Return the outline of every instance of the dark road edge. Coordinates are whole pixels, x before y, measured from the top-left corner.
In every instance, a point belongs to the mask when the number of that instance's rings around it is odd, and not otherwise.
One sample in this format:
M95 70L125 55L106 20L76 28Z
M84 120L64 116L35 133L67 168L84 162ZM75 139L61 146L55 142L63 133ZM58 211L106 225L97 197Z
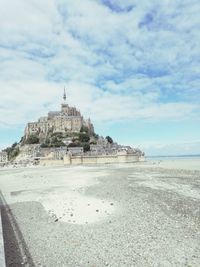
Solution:
M0 265L1 267L5 267L6 266L5 263L5 254L4 247L3 232L2 222L1 215L1 207L0 209Z
M18 267L22 266L31 267L35 267L30 253L28 249L25 241L19 227L17 222L12 212L11 208L12 207L7 204L5 199L1 191L0 192L0 206L1 214L2 226L2 230L4 245L5 259L6 267Z

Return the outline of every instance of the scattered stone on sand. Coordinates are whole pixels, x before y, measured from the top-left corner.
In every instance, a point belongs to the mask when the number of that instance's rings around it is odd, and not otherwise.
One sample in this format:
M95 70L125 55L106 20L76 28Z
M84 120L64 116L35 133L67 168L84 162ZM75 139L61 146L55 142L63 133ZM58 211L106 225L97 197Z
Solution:
M64 168L59 167L19 170L10 170L0 174L0 187L5 200L10 207L20 233L16 232L12 239L12 232L7 221L2 222L7 236L7 247L9 262L16 266L15 262L22 263L23 259L18 261L16 257L18 245L24 246L29 256L27 266L69 266L78 267L82 266L95 267L109 266L116 267L122 266L126 267L133 266L137 267L162 266L168 267L175 266L185 266L200 267L200 261L200 175L199 171L192 171L160 168L163 164L153 166L143 167L132 164L112 166L92 167L83 167ZM21 234L24 241L17 242L15 236ZM9 193L22 190L28 189L14 196ZM24 179L23 175L31 175L31 179ZM79 193L79 187L85 188ZM47 181L46 185L42 182Z

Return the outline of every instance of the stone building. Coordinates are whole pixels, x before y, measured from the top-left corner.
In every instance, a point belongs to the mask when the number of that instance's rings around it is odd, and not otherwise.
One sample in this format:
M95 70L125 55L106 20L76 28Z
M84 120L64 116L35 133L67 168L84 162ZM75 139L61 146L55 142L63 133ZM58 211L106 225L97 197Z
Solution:
M92 123L91 123L90 119L85 120L79 111L74 107L70 107L66 102L66 94L64 89L63 103L61 105L61 111L50 111L46 117L42 117L36 122L29 122L26 127L25 130L25 138L32 134L37 134L40 138L44 137L45 138L46 137L48 132L51 131L54 133L59 132L79 132L82 126L84 126L88 127L90 133L94 133L94 128Z
M6 152L2 151L0 151L0 163L2 164L3 163L7 163L8 161L8 154Z
M59 148L55 148L53 152L53 158L57 160L60 160L64 158L64 157L67 153L67 148L65 147L61 147Z
M68 147L67 152L68 150L68 154L69 153L72 155L83 155L84 154L84 150L83 147Z

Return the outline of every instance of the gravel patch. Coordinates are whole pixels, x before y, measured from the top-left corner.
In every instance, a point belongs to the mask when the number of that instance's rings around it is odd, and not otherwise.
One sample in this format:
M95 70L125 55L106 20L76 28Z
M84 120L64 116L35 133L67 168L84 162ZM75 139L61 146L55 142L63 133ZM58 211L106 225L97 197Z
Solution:
M61 266L85 267L110 266L114 267L129 266L182 266L187 267L200 265L200 171L174 170L159 168L143 168L125 165L118 167L114 166L86 168L82 167L69 169L59 168L17 171L16 173L8 172L0 176L0 185L5 200L9 206L10 211L20 231L25 254L29 253L22 266ZM58 213L63 211L62 207L66 208L67 216ZM7 252L7 256L12 261L14 255ZM7 235L8 248L9 242L9 235Z

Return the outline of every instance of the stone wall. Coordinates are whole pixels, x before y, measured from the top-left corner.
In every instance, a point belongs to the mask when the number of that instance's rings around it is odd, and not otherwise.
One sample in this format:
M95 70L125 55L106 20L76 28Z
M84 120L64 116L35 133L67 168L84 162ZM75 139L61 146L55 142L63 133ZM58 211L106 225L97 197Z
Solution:
M143 156L139 156L134 154L125 154L123 155L115 155L87 156L77 156L65 155L63 160L55 160L52 158L41 158L40 161L40 165L46 166L59 165L82 165L103 164L122 163L132 163L141 161L145 161L145 159Z
M128 154L124 155L110 155L92 156L75 156L65 155L64 160L64 165L71 165L90 164L100 164L119 163L128 163L135 162L144 161L144 156L143 158L140 156L133 154Z
M41 158L40 161L39 165L44 166L62 166L64 165L64 161L62 160L57 160L50 158Z

